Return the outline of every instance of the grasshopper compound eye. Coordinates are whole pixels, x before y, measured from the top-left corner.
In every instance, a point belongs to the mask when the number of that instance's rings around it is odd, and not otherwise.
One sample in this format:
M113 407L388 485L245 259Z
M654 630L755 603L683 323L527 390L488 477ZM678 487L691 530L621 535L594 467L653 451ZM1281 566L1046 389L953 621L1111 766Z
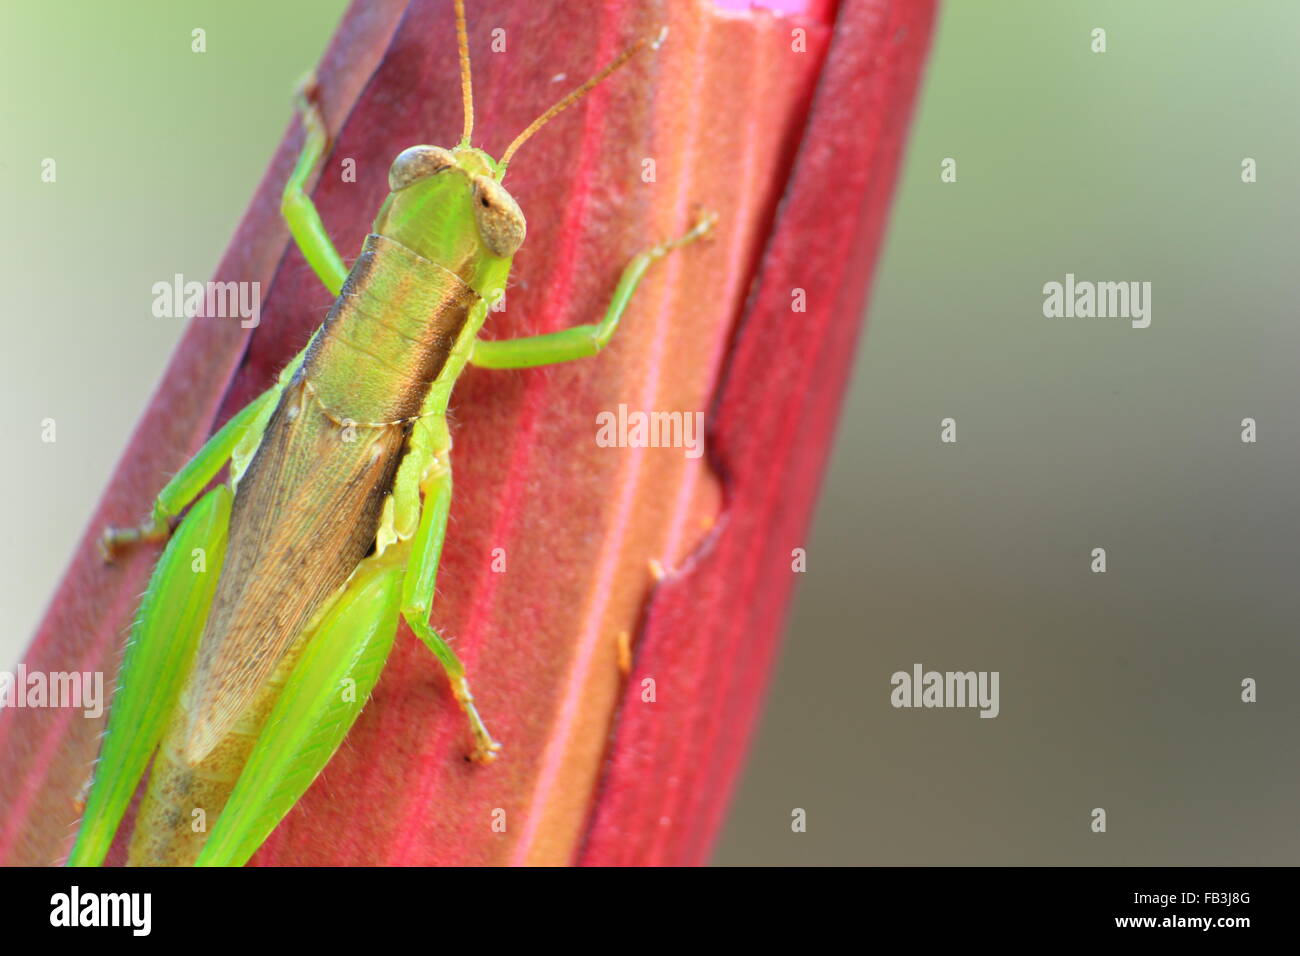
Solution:
M420 180L436 174L455 165L455 160L451 152L440 147L425 145L416 145L408 148L398 155L389 171L389 187L391 191L396 192Z
M526 232L526 223L524 215L514 199L504 187L488 176L480 175L473 178L473 202L476 222L481 238L493 255L504 258L512 256L523 243Z

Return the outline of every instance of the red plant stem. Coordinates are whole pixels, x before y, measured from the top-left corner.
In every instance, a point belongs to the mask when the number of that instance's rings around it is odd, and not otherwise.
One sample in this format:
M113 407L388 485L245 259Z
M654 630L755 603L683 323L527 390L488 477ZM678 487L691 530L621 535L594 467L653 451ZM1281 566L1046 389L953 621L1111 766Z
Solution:
M373 700L321 778L256 856L259 863L697 863L707 859L757 714L791 588L790 548L802 546L852 355L934 12L930 0L848 0L792 21L760 12L719 14L710 3L608 0L596 15L573 19L542 1L470 12L478 113L475 143L497 150L555 97L557 72L571 85L630 41L669 24L671 40L660 53L628 68L529 142L511 168L509 186L529 214L529 239L517 260L507 311L490 319L494 338L552 330L599 316L618 270L649 238L677 234L702 204L721 214L714 238L658 264L612 345L595 360L555 369L467 374L453 398L456 490L433 622L456 641L506 756L487 772L464 763L464 727L436 666L404 627ZM102 565L92 546L102 527L144 515L155 492L217 424L268 383L319 322L330 302L281 226L277 198L301 140L295 120L214 278L263 283L263 323L251 334L234 322L193 323L139 426L25 660L29 669L111 671L155 552L141 547L114 566ZM344 256L353 256L383 195L386 165L406 145L456 141L460 123L450 5L446 0L357 0L317 71L333 143L313 197ZM66 852L101 725L67 709L0 712L0 863L54 863ZM594 445L592 415L621 404L640 409L710 409L706 459ZM630 675L618 672L620 640L636 650ZM504 29L512 53L489 53L492 30ZM806 290L807 312L791 313L793 289ZM355 183L336 174L343 158L356 161ZM653 557L670 572L657 586L647 566ZM644 679L657 682L655 703L642 702ZM496 549L509 558L505 575L491 569ZM498 810L511 821L504 832L491 826ZM653 157L658 178L636 175Z

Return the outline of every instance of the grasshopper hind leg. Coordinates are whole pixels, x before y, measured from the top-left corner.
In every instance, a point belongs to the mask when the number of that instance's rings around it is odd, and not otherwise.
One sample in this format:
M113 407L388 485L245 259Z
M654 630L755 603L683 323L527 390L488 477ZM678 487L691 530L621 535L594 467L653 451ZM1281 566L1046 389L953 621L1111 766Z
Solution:
M357 719L383 668L396 633L402 574L402 565L385 556L365 561L307 638L195 865L237 866L245 863L298 801L325 766Z
M107 730L69 865L92 866L101 864L113 840L113 836L171 716L200 638L224 558L232 497L229 489L221 485L200 500L185 518L160 559L147 588L126 652L109 712Z
M450 679L455 698L468 717L475 742L472 758L485 763L494 758L500 747L489 734L475 706L463 666L449 646L427 625L451 495L450 473L443 466L421 483L424 497L417 534L411 539L365 560L304 642L301 652L196 863L200 865L242 865L252 856L326 765L354 723L383 669L401 617L438 658Z

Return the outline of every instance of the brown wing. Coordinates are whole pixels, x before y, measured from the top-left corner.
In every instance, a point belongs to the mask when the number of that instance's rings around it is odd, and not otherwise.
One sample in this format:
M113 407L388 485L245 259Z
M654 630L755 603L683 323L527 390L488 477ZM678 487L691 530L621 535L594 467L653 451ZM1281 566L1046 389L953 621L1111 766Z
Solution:
M265 431L261 445L240 482L231 515L228 550L185 699L190 716L184 757L192 766L202 760L229 731L317 610L348 578L373 545L385 493L390 489L409 427L398 425L377 428L358 426L348 432L326 414L300 376L286 390Z

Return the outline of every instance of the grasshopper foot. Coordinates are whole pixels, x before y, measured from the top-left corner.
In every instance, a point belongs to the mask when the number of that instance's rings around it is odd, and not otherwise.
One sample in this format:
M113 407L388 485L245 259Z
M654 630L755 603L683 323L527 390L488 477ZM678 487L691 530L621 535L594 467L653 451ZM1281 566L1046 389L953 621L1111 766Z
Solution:
M169 523L152 520L131 528L106 527L100 537L97 547L105 563L112 563L119 551L142 541L157 542L166 540L170 533Z
M484 744L477 744L474 750L469 754L467 759L475 763L486 765L493 763L497 758L498 754L501 750L501 744L493 740L489 740Z
M473 697L470 692L468 682L462 678L453 682L453 695L468 718L476 746L467 758L473 762L485 765L495 761L502 745L492 738L475 706Z
M295 90L294 99L297 108L302 115L303 121L309 132L316 133L327 138L327 132L320 107L319 88L318 82L314 73L308 73L299 82Z

